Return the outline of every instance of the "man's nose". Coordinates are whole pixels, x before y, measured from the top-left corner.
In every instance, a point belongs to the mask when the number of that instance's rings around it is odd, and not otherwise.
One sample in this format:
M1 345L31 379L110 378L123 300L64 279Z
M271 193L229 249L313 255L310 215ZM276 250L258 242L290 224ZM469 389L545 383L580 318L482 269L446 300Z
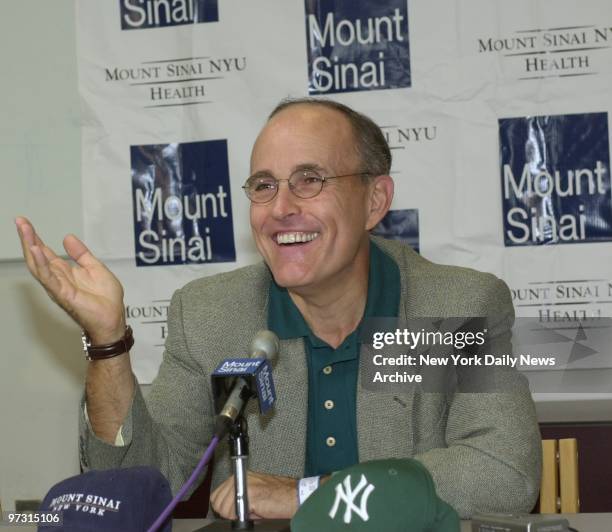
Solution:
M279 180L277 193L272 202L272 213L275 218L281 219L299 212L299 198L291 191L289 182L286 180Z

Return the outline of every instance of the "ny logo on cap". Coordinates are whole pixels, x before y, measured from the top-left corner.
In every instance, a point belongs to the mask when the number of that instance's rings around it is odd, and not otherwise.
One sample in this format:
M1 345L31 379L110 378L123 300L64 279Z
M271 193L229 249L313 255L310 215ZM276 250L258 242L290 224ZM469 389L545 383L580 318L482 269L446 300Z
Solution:
M350 524L352 517L352 512L354 512L364 521L369 521L369 516L367 510L367 501L369 496L375 487L367 481L366 477L362 474L359 482L353 491L351 484L350 474L345 477L342 483L336 484L336 497L332 508L329 513L330 518L334 519L342 500L346 506L343 518L345 524ZM358 508L354 502L361 491L361 497Z

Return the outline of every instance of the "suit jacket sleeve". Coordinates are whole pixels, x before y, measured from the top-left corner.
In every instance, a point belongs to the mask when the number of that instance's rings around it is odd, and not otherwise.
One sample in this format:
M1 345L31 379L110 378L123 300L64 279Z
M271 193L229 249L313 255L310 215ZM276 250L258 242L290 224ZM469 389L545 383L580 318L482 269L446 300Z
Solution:
M168 478L173 492L178 490L191 473L212 435L211 406L207 384L202 380L202 370L191 356L183 329L181 294L180 290L174 293L170 306L168 320L168 337L162 363L157 377L152 385L146 404L138 385L129 413L124 422L122 432L125 445L120 447L108 444L94 434L81 409L80 432L80 456L83 469L103 469L141 465L154 465Z
M476 512L529 512L537 499L541 467L541 441L534 406L526 378L513 368L491 369L489 376L495 380L496 390L492 393L454 393L449 397L445 432L446 448L418 449L415 457L427 467L433 476L439 496L451 504L464 519ZM488 323L488 334L491 341L490 352L496 354L512 354L511 329L515 317L509 291L505 283L492 276L486 276L486 300Z

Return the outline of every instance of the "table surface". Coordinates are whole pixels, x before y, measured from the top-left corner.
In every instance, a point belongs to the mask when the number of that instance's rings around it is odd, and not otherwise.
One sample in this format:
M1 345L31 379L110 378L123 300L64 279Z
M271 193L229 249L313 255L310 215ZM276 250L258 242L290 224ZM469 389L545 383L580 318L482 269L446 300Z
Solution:
M612 513L583 513L581 514L563 514L562 516L567 518L571 526L579 532L603 532L612 531ZM208 523L212 520L192 519L187 519L185 520L175 520L173 524L173 532L191 532ZM465 520L461 522L461 532L471 532L471 521Z
M584 513L580 514L563 514L568 520L571 526L579 532L604 532L612 530L612 513ZM173 532L191 532L213 521L209 519L180 519L173 522ZM16 532L35 532L37 527L25 526L6 526L0 525L0 530L12 530ZM471 532L470 521L462 521L461 526L461 532Z

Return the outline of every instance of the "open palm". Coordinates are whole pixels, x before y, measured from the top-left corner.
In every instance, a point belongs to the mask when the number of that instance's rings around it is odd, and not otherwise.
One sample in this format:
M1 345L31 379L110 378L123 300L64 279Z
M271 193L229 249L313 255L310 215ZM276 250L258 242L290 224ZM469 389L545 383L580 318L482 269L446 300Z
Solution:
M26 218L18 217L16 221L25 260L31 273L43 286L51 298L61 307L84 329L88 332L94 344L107 343L115 341L122 336L125 326L123 306L123 289L120 282L109 269L92 254L82 241L73 235L66 236L63 242L67 254L75 261L74 265L58 256L37 235L31 223Z

